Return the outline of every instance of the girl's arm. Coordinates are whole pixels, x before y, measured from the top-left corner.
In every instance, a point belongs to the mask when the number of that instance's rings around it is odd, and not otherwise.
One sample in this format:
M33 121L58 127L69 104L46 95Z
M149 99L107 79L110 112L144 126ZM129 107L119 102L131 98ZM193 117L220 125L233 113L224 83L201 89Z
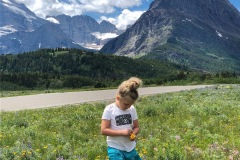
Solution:
M114 130L110 128L111 123L110 120L108 120L102 119L101 126L101 132L103 135L110 136L128 136L130 135L132 131L127 129L125 130Z
M134 120L133 123L134 125L133 132L136 136L138 134L140 129L139 126L138 120Z

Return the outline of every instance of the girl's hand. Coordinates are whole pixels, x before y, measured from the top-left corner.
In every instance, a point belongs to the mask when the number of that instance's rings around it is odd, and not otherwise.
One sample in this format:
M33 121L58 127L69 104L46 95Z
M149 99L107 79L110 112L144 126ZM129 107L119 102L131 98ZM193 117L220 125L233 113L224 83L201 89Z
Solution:
M130 140L133 141L136 139L136 136L133 132L129 137Z
M122 130L122 135L125 136L129 136L134 132L132 130L128 129L126 130Z

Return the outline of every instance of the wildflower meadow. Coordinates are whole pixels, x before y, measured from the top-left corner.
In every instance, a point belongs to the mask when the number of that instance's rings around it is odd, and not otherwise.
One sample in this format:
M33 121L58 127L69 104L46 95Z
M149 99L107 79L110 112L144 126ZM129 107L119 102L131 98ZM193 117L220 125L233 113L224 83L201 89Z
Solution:
M240 160L240 85L221 85L210 88L172 93L162 94L151 96L147 96L141 97L135 105L138 114L141 131L137 137L137 149L143 160L194 160L213 160L217 159L224 160ZM12 112L1 112L0 153L0 159L5 160L63 160L67 159L72 160L103 160L108 159L106 149L106 137L100 134L100 130L101 118L104 107L110 102L102 102L100 103L90 103L46 109L29 110Z

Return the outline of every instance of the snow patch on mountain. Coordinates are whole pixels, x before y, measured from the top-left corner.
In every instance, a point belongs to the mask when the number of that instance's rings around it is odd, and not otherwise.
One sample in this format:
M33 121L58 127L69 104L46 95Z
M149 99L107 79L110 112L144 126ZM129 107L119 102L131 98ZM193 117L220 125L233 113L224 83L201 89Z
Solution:
M51 22L56 24L60 24L60 22L56 19L52 17L47 17L49 18L45 19Z
M100 50L103 46L104 45L100 45L93 43L89 44L84 45L85 48L96 50Z
M116 33L106 33L94 32L90 34L94 35L97 39L106 40L104 39L114 38L118 36Z
M1 0L4 2L10 4L11 4L13 3L8 0Z
M30 19L36 19L36 18L28 14L23 10L19 8L19 7L12 3L8 0L3 0L4 3L2 4L5 6L9 8L9 9L17 14L21 15L25 17L30 21L32 20Z
M221 33L216 30L217 35L222 38L223 37Z
M8 25L0 27L0 38L2 36L16 32L18 31L13 27L15 26L12 25Z

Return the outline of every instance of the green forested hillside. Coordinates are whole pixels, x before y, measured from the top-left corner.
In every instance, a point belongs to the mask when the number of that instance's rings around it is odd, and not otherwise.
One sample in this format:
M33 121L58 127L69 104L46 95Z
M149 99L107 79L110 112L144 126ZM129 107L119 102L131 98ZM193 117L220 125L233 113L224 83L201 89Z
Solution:
M0 83L1 81L0 90L13 90L36 89L52 89L73 88L71 89L86 87L96 88L115 87L124 79L126 79L132 76L136 76L143 79L145 85L178 84L176 85L188 84L211 83L239 83L240 80L235 72L208 73L196 71L192 71L185 67L166 61L140 58L134 59L122 56L99 54L84 51L77 49L43 49L32 52L14 55L0 55Z
M86 86L104 87L113 85L131 76L137 76L148 80L156 78L163 80L175 79L175 78L182 69L186 70L183 67L169 63L151 60L145 60L135 59L110 55L97 54L76 49L43 49L38 51L15 55L1 55L0 58L1 82L9 85L9 83L30 88L60 88L65 87L76 88Z
M191 44L190 42L186 44L179 42L175 40L170 40L167 44L157 47L150 53L145 56L141 57L141 59L156 59L165 60L178 64L183 64L192 68L212 72L217 72L228 71L240 73L239 57L236 55L232 55L227 52L226 52L220 48L208 48L202 44L202 46L197 44Z

